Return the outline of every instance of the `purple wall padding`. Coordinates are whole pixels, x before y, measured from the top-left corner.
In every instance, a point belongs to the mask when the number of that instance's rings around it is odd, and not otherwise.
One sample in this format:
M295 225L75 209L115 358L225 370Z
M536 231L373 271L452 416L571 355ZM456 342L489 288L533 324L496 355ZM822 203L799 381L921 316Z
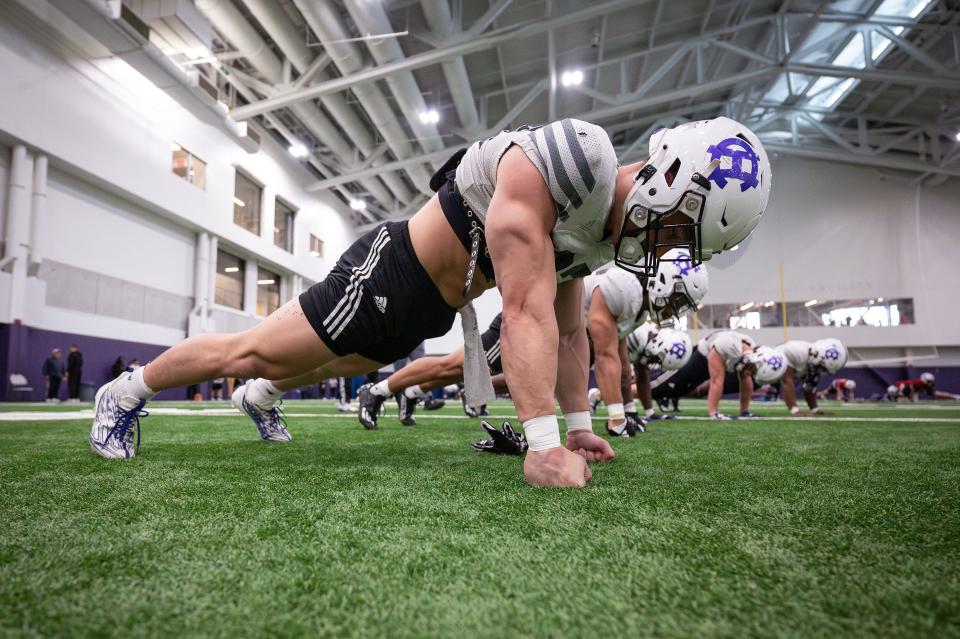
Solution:
M136 357L143 365L169 348L161 345L146 344L43 330L20 325L0 324L0 397L8 401L42 401L45 397L46 386L41 371L43 363L53 348L60 348L65 362L71 342L76 343L84 359L82 382L91 384L97 388L111 379L110 369L118 356L122 356L126 364ZM12 394L10 390L9 374L20 373L26 377L34 391L28 395L21 393ZM158 395L159 399L183 400L187 398L185 387L164 391ZM66 399L68 395L67 385L65 381L60 388L60 399Z

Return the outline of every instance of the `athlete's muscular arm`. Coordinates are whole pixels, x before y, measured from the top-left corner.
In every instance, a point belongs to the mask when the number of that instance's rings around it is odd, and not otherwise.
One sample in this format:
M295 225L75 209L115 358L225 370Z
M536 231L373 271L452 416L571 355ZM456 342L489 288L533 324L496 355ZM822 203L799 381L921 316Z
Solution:
M652 408L652 394L648 369L645 365L637 364L635 366L637 396L640 400L645 411Z
M745 367L740 371L739 378L739 391L740 411L744 412L749 410L752 395L754 387L753 382L753 373L751 370L752 367Z
M589 347L582 315L582 306L583 284L582 279L578 278L558 285L554 307L558 323L559 340L556 395L564 414L589 410L587 397L589 373Z
M498 167L496 187L485 222L485 234L503 303L500 358L521 423L539 417L556 418L555 396L559 331L554 306L557 290L553 247L550 234L556 218L556 208L542 177L520 148L515 146L504 154ZM544 450L529 450L523 462L526 481L534 486L581 487L592 477L584 457L562 447L549 447Z
M718 412L719 402L723 393L724 382L726 371L723 357L719 354L715 348L711 348L708 357L709 384L708 397L708 413L711 415Z
M592 295L588 317L589 332L594 344L596 377L603 401L607 406L624 403L620 386L621 364L618 346L617 328L613 317L599 288L595 288Z
M795 374L792 367L788 367L781 381L781 392L786 406L791 412L796 405L797 407L795 381Z
M633 380L632 366L630 361L625 338L620 338L618 345L618 350L621 366L621 374L620 379L621 389L621 393L624 403L628 404L634 400L634 395L631 388Z
M517 146L503 155L498 170L497 183L485 224L487 242L496 273L497 284L503 299L501 346L503 368L521 421L555 413L554 397L559 336L554 304L557 289L552 242L550 236L556 214L553 202L545 183L537 170Z

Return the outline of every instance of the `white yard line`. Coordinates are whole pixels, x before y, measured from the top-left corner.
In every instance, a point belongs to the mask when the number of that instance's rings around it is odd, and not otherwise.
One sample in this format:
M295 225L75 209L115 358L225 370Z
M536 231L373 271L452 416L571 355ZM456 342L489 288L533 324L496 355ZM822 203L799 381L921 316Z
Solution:
M850 422L934 423L960 423L960 418L892 417L860 417L848 416L794 417L790 418L785 415L781 417L770 417L742 421L765 421L773 419L780 419L794 421L833 422L843 421ZM49 412L37 411L0 413L0 422L23 422L77 420L90 421L93 416L92 410L77 410L79 411ZM225 416L242 417L234 408L190 409L157 407L150 410L151 415L180 415L210 417L221 417ZM302 413L286 412L284 416L299 418L321 417L357 420L356 414L344 413ZM461 415L441 415L425 413L417 413L417 418L461 421L476 419ZM710 419L705 416L679 416L675 419L682 421L706 421ZM489 420L517 419L516 415L499 414L489 416ZM606 421L606 416L593 417L594 421ZM390 422L396 420L395 416L382 416Z

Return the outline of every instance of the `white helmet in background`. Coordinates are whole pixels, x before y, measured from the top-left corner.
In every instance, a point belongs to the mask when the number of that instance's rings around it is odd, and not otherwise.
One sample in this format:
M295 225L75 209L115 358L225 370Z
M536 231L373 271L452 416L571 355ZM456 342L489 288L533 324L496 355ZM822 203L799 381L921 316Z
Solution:
M928 372L923 372L920 377L921 381L926 384L933 384L935 381L935 377L932 373Z
M760 368L764 361L762 356L756 351L752 350L742 354L735 367L735 371L739 374L745 367L752 365L756 372Z
M896 396L899 394L899 388L895 385L891 385L887 387L886 391L887 395L891 397Z
M787 363L780 352L768 346L759 346L756 351L756 355L759 356L759 360L754 378L757 384L761 385L766 384L773 384L779 382L787 370Z
M811 345L810 350L809 363L812 367L822 369L831 374L835 373L844 367L847 361L848 355L846 347L838 340L834 338L819 339Z
M645 281L650 313L653 319L659 324L665 317L665 311L670 311L671 317L678 318L688 311L695 310L707 293L709 282L706 266L694 264L691 259L690 254L682 249L672 249L661 257L656 273Z
M648 362L652 365L658 363L661 369L667 371L677 370L683 367L690 359L692 355L692 342L690 338L685 332L673 329L665 328L660 330L648 341L645 351Z
M660 249L667 247L683 248L696 264L741 243L756 227L768 203L772 179L771 169L767 155L758 137L745 126L725 116L658 130L649 140L649 160L639 172L625 200L623 225L616 247L616 264L622 268L649 276L656 272ZM672 237L674 231L688 230L686 239ZM674 213L681 213L668 222L663 219Z
M855 390L856 388L856 384L855 380L847 380L845 386L845 388L851 390Z

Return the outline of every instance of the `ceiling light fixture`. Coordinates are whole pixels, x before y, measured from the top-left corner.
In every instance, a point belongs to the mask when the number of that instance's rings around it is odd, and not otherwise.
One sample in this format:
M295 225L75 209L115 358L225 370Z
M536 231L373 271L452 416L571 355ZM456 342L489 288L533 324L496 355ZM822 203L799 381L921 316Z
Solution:
M585 77L581 70L564 71L561 76L561 84L566 87L581 85Z
M275 279L263 279L261 280L257 280L257 284L260 285L271 285L275 283Z
M224 272L229 273L234 273L240 271L239 267L232 266L234 267L226 267L224 268Z
M775 302L773 301L769 301L764 304L764 308L769 308L774 306Z
M755 306L755 302L749 302L739 306L739 310L742 311L746 311Z
M427 111L419 113L419 117L422 123L427 124L435 124L439 122L439 114L436 110L432 109Z
M294 144L289 146L288 150L291 155L296 158L301 158L306 157L309 153L307 148L301 144Z
M367 205L365 201L360 199L351 199L349 203L351 209L355 211L362 211L366 209Z
M804 303L805 308L806 307L811 307L819 303L820 302L816 299L812 299Z
M233 201L236 206L243 207L245 206L245 202L237 197L235 196L233 199Z

